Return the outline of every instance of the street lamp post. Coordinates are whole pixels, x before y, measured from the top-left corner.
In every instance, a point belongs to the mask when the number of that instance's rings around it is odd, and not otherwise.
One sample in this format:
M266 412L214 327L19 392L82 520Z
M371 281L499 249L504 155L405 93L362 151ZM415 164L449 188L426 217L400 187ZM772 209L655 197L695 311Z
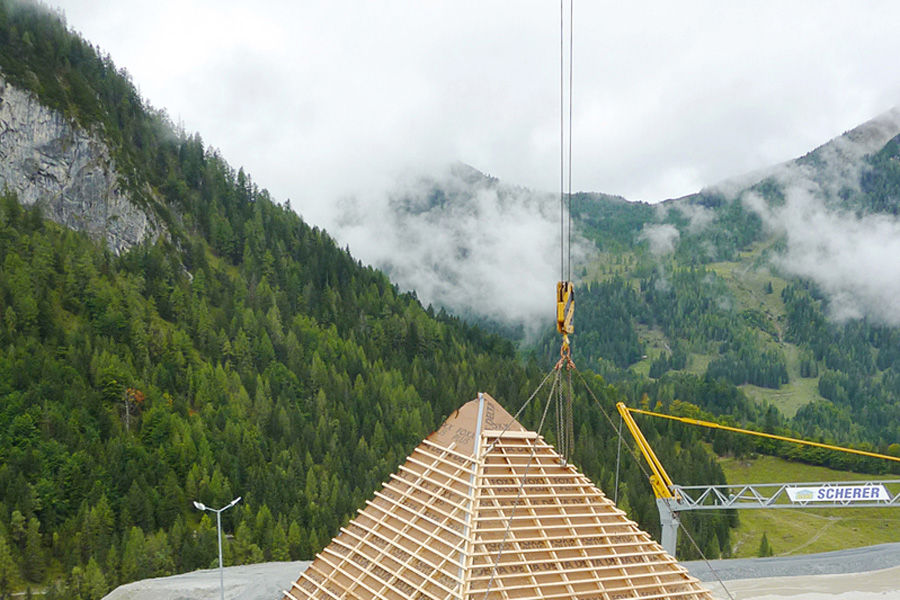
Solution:
M224 600L224 587L223 564L222 539L221 513L237 504L242 499L238 496L227 505L219 509L208 507L201 502L195 501L193 503L196 508L202 511L206 511L215 512L217 516L218 548L220 579L221 600Z

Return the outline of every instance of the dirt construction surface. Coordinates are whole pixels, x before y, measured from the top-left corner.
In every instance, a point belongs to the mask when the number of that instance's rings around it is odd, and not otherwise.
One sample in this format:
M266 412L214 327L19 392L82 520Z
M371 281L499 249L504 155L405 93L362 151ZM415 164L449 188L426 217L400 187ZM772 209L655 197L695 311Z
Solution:
M277 562L224 568L225 598L229 600L279 600L283 597L282 590L290 589L291 584L308 565L309 561ZM121 586L106 596L102 600L218 600L220 596L220 578L218 569L210 569L167 577L138 581Z
M787 600L897 600L900 596L900 566L888 569L863 573L785 577L724 581L725 589L717 582L704 582L718 600Z
M682 563L721 600L893 600L900 599L900 544L885 544L871 547L804 556L709 561L712 567L701 561ZM309 563L299 562L267 563L226 568L224 574L225 598L231 600L278 600ZM114 590L103 600L214 600L220 598L219 571L215 569L130 583ZM718 579L723 579L725 588L719 584Z
M757 559L741 559L686 562L682 563L695 576L702 580L717 598L724 600L782 600L900 600L900 544L883 544L875 546L811 555Z
M818 554L781 557L703 561L681 562L694 576L704 581L727 580L860 573L882 570L900 566L900 543L892 543Z

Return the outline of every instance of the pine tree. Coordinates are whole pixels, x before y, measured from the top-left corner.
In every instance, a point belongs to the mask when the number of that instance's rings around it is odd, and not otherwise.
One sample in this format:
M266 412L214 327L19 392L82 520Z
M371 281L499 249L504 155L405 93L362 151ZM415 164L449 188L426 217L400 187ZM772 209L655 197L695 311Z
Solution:
M83 590L89 600L99 600L105 595L109 588L107 581L100 568L96 560L92 557L88 563L84 573Z
M29 581L37 583L43 579L45 568L43 550L41 544L41 535L39 530L40 524L36 517L32 517L29 521L25 536L25 546L23 554L22 571L23 576Z
M285 532L282 521L279 521L276 525L272 537L272 543L270 556L272 561L286 561L290 560L288 537Z
M9 545L4 536L0 532L0 597L5 597L12 592L13 587L18 577L18 570Z
M145 536L143 531L140 527L134 526L129 532L125 540L121 567L123 580L130 581L144 578L149 576L148 561L147 557Z
M764 532L762 536L759 548L757 554L758 557L769 557L774 555L773 550L768 541L766 532Z
M303 541L300 527L297 521L293 520L289 526L287 538L290 555L290 560L298 560L303 557L302 549L303 547Z

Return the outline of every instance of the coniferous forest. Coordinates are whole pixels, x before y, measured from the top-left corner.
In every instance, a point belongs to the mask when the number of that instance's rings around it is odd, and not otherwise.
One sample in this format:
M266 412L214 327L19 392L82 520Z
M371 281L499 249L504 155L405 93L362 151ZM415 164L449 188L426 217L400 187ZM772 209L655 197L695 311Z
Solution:
M514 414L537 388L559 355L559 337L553 330L533 341L512 340L522 326L494 327L499 336L402 292L382 272L360 263L325 232L302 219L194 133L184 132L142 98L129 74L67 26L63 17L32 0L0 0L0 77L106 142L129 199L159 223L159 235L117 255L99 240L47 220L42 202L26 208L10 190L0 190L0 598L29 589L52 598L98 599L120 583L214 566L217 556L215 521L191 502L220 507L241 495L242 501L223 515L226 565L311 558L347 523L420 441L461 405L486 390ZM617 481L617 422L606 419L617 400L665 412L900 456L900 328L864 319L830 319L830 297L812 282L780 272L769 259L785 249L747 204L707 191L657 207L596 193L572 196L572 222L601 258L583 267L578 283L573 357L588 388L575 396L575 464L653 536L659 535L657 507L644 470L626 450ZM865 473L897 473L896 466L872 459L683 426L669 421L641 420L640 425L675 481L683 485L725 483L715 457L763 454ZM853 214L896 215L900 197L900 136L866 160L860 181L828 201ZM729 556L737 513L681 517L691 535L679 538L678 559ZM808 397L789 417L767 399L800 381ZM744 191L777 207L786 193L775 179L764 179ZM654 253L646 231L661 226L673 242L669 254ZM520 418L526 427L537 429L546 397L537 396ZM815 151L796 162L812 169L825 160ZM737 267L757 278L735 284Z
M166 226L162 237L115 256L98 241L45 220L40 204L25 209L10 192L0 199L0 595L24 589L45 590L45 597L97 599L122 582L213 566L217 555L215 522L192 507L194 499L216 508L241 495L243 501L223 515L226 564L310 558L347 522L420 440L458 407L485 389L515 412L540 382L548 366L520 356L511 342L421 305L413 294L400 293L382 273L360 264L321 230L308 225L194 135L176 131L164 113L148 106L113 60L67 29L61 17L29 2L0 1L0 72L9 82L31 92L79 126L103 134L135 198ZM606 490L614 486L616 437L592 400L579 397L576 463ZM662 424L647 434L677 461L683 481L722 480L721 471L691 432L679 432L677 444ZM646 479L634 461L623 463L621 503L649 531L658 529L656 509ZM728 552L733 515L706 520L695 536L706 551ZM585 377L607 411L621 395L589 372ZM538 398L522 418L526 426L536 428L542 409Z

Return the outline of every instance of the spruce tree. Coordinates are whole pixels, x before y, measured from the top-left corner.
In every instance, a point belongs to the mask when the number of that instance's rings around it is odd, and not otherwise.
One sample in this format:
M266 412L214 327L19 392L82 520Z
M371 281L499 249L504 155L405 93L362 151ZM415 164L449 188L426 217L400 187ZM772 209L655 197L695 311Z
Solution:
M41 541L41 535L39 530L40 524L37 518L33 517L28 522L28 526L26 531L22 567L22 574L28 581L36 583L43 579L45 570L44 557Z
M762 536L759 548L757 554L758 557L769 557L775 555L772 549L767 538L767 534L764 532Z
M18 577L18 570L10 548L4 536L0 532L0 596L4 596L12 592L13 587Z

